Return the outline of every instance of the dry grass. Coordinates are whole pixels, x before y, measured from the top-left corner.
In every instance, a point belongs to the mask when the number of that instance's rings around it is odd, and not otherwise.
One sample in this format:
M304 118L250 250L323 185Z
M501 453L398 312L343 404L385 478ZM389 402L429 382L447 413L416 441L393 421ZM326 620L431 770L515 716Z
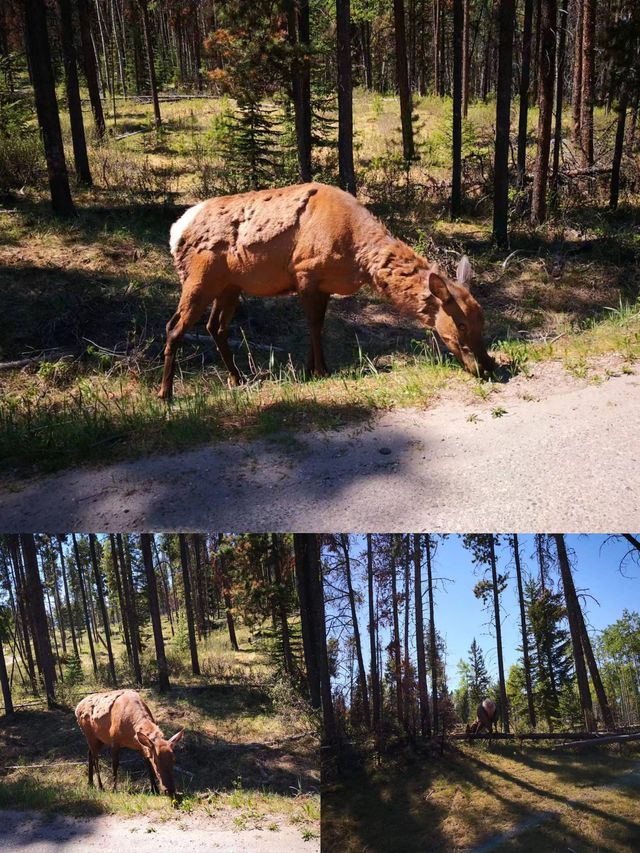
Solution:
M353 853L366 851L408 853L417 849L435 851L507 849L537 853L570 849L584 851L606 850L629 853L640 845L640 818L637 807L640 784L640 753L601 750L578 755L560 751L494 745L491 751L476 745L445 753L444 758L383 760L382 767L346 775L345 780L323 791L322 828L323 850ZM514 830L514 836L499 842L499 836Z

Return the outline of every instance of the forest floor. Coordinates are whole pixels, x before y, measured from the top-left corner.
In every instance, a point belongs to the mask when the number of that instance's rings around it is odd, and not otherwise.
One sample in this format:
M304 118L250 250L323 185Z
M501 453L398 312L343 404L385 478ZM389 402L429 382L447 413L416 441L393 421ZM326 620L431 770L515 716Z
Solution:
M575 754L568 751L494 744L490 749L476 744L447 750L442 758L406 757L382 758L381 766L348 771L339 782L325 786L322 796L322 847L329 853L409 853L416 850L480 853L505 850L532 853L571 850L586 853L605 850L609 853L630 853L640 847L640 753L636 750L602 750Z
M473 379L433 351L430 336L370 291L331 301L325 331L327 359L335 374L323 380L305 381L306 327L296 298L242 300L230 336L239 367L249 380L242 389L227 390L225 373L201 323L181 352L174 404L169 409L156 398L165 325L178 299L178 283L168 250L168 229L187 204L223 189L210 181L216 166L215 120L225 102L213 99L162 104L166 123L161 133L151 132L151 107L144 104L122 103L114 136L90 149L95 187L74 189L79 216L66 224L52 217L43 187L0 198L0 310L3 320L0 360L12 361L35 355L37 362L0 372L0 467L12 477L187 448L213 441L279 437L294 431L327 430L393 410L426 409L444 389L460 388L481 398L493 393L494 384ZM632 180L624 184L620 211L605 210L605 186L598 178L565 187L562 207L543 228L532 230L524 220L513 220L510 252L499 252L492 246L485 171L491 152L494 116L493 104L472 104L465 130L467 204L461 219L450 223L447 211L449 165L449 101L423 97L416 105L419 160L407 175L398 156L398 99L356 93L356 155L361 198L398 235L451 273L461 252L468 252L475 270L474 292L485 309L488 341L506 365L501 379L531 372L539 362L557 362L569 376L589 376L589 359L616 353L630 372L640 355L640 221ZM611 139L609 119L597 109L597 154L607 160ZM533 154L537 113L530 111L531 150ZM319 176L332 181L329 154Z
M6 532L39 526L49 529L171 530L244 529L255 531L339 529L348 516L351 531L394 530L465 531L469 529L561 529L567 532L610 532L640 526L640 487L636 473L640 462L640 366L615 355L586 361L584 375L571 375L558 363L541 362L508 383L489 386L481 397L468 383L448 391L428 410L393 411L350 427L320 432L283 430L267 440L209 445L203 448L19 481L16 477L0 478L0 512Z
M52 711L29 708L30 696L13 696L18 709L13 719L0 718L0 848L5 849L3 834L14 831L18 812L24 813L18 835L33 844L52 840L47 833L66 833L79 849L123 849L125 838L138 846L152 835L162 851L176 842L177 834L186 831L193 849L201 849L203 829L218 832L221 848L232 851L284 849L300 849L307 840L312 850L319 835L319 757L314 725L292 701L277 702L268 688L273 675L263 653L254 644L246 627L238 624L239 652L231 650L222 625L200 644L201 678L190 677L180 663L186 654L165 623L164 631L171 671L172 691L162 696L147 686L140 691L167 737L184 727L185 735L176 755L176 780L181 799L173 806L169 798L152 794L140 753L123 752L117 792L110 791L112 778L109 751L104 750L100 766L105 791L87 786L86 742L76 723L72 708L87 693L108 688L89 679L71 688L58 683L59 701L69 709ZM85 674L92 671L86 647L81 658ZM107 655L99 648L99 670L104 671ZM123 650L117 633L113 636L116 656ZM113 838L112 848L102 845ZM251 846L261 838L263 846Z

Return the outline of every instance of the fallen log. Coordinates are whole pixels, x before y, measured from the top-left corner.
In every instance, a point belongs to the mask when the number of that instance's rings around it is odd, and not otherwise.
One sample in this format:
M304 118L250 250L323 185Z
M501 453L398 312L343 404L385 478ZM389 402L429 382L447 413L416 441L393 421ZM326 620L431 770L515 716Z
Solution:
M502 732L495 732L491 735L485 732L475 735L467 735L465 732L449 734L449 738L455 740L487 740L491 739L496 740L530 740L534 741L547 740L564 740L571 738L585 740L589 740L601 737L598 733L592 732L555 732L551 733L533 732L517 734L506 734Z
M589 748L593 746L598 746L613 743L621 743L640 740L640 732L629 734L624 734L600 736L587 740L576 740L562 744L562 748ZM560 749L561 747L556 747L556 749Z

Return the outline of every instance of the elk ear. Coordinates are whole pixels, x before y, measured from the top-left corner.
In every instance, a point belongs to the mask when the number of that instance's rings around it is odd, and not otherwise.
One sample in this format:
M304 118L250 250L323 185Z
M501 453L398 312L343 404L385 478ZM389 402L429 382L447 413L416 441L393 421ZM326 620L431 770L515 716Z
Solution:
M137 732L135 735L136 740L144 747L150 750L153 750L153 743L149 737L142 732Z
M171 746L173 748L176 744L182 740L184 734L184 730L181 730L175 734L170 738L168 742Z
M459 262L456 269L456 279L459 285L463 286L468 288L473 275L473 271L468 257L464 255Z
M442 303L448 302L452 297L445 281L438 272L430 272L428 279L428 287L431 293Z

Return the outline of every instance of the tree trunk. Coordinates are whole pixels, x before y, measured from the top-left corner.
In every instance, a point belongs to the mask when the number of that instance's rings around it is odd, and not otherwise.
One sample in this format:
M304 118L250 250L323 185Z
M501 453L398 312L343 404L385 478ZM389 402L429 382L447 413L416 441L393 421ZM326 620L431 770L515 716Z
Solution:
M562 0L558 24L559 30L557 61L555 119L554 142L551 184L553 208L558 206L558 183L561 147L562 147L562 115L565 59L568 15L568 0Z
M509 181L508 165L509 149L513 40L515 11L515 0L500 0L499 13L499 43L496 112L496 135L494 161L494 191L493 236L499 248L506 248L508 244L508 203Z
M97 134L100 139L105 136L106 127L101 99L96 58L91 32L89 0L77 0L79 27L82 51L83 66Z
M588 681L581 636L581 612L574 585L563 534L554 534L563 586L566 606L574 657L577 683L587 731L595 731L595 725L592 701Z
M376 638L376 623L374 603L372 538L371 534L367 534L367 572L368 594L369 623L370 656L371 678L371 685L373 716L372 721L374 731L379 735L380 725L380 698L378 678Z
M81 593L85 623L93 666L94 675L97 679L98 673L97 662L92 633L89 611L83 578L83 573L76 536L75 532L72 536L78 576L78 581Z
M350 29L351 24L350 13L350 0L336 0L337 40L338 102L338 137L339 181L341 188L355 195L356 187L353 157L353 126L351 48Z
M61 567L61 572L63 580L63 585L66 605L75 657L79 659L79 653L75 629L74 622L73 613L71 608L65 562L63 551L61 535L58 535L58 544Z
M609 207L613 210L617 209L619 199L620 173L625 141L625 129L626 119L629 97L629 90L627 85L623 83L618 106L618 116L611 177Z
M36 675L29 634L29 616L26 604L26 590L23 582L20 563L21 557L19 537L15 535L9 535L9 547L11 554L14 571L14 579L18 611L20 618L20 624L23 637L25 656L25 661L33 695L37 693Z
M145 45L149 75L149 80L154 110L155 128L159 129L162 123L158 95L157 84L154 60L154 52L151 37L147 0L138 0L143 28L143 37Z
M34 91L37 116L43 140L53 210L58 215L68 217L76 214L70 190L61 130L49 44L49 38L44 0L25 0L25 39Z
M428 583L430 618L431 673L432 681L433 730L437 736L439 719L438 710L438 690L437 679L438 661L437 640L435 624L435 612L433 592L432 567L431 562L431 538L430 534L425 534Z
M35 540L33 534L20 534L24 562L26 581L26 589L28 605L32 615L32 621L34 632L33 637L44 682L48 708L55 708L55 669L48 628L43 591L38 568Z
M414 534L414 587L416 638L416 650L418 685L418 692L420 715L420 731L423 738L431 737L431 724L427 686L424 634L420 544L420 534Z
M137 684L142 684L142 675L139 657L140 647L139 627L138 624L134 598L135 594L131 577L129 564L126 562L122 534L117 534L118 553L121 570L124 597L130 634L134 677Z
M188 544L186 538L186 534L179 534L180 554L184 592L185 608L189 640L192 670L193 675L201 675L200 671L195 632L190 579L189 574L189 563Z
M557 9L556 0L543 0L542 5L540 69L540 107L538 127L538 144L533 183L531 220L534 225L544 222L546 218L546 200L551 133L553 106L553 92L555 72L556 28Z
M524 15L522 41L522 61L519 92L519 114L517 160L518 188L523 189L525 184L526 166L526 157L528 133L528 113L532 39L533 4L533 0L525 0L524 7Z
M279 542L276 533L271 533L271 552L274 578L274 582L276 587L276 607L282 640L283 654L283 660L286 673L292 678L295 672L293 655L291 647L289 624L288 623L285 596L285 592L281 569Z
M133 658L131 640L126 607L123 595L122 581L117 558L117 548L114 534L110 534L110 543L112 564L115 583L118 597L118 601L121 619L123 637L128 658L132 671L133 669Z
M452 139L452 182L451 205L451 220L455 219L461 213L462 199L462 99L463 33L463 0L453 0L453 116Z
M6 716L10 716L14 714L11 691L6 666L2 644L2 639L0 635L0 684L2 691L4 707L4 713Z
M526 622L522 577L519 548L518 535L514 533L512 541L517 580L521 628L523 656L523 663L525 675L525 682L527 697L529 723L532 729L535 729L537 725L531 677L531 667L529 655L528 638Z
M308 565L309 561L308 550L309 545L308 538L303 534L294 534L294 546L296 573L296 581L300 611L301 628L303 641L303 647L307 677L307 685L311 704L313 708L320 709L322 705L320 682L320 671L317 656L317 646L315 636L315 626L311 596L309 569Z
M371 719L366 674L362 653L361 640L357 616L357 612L352 580L348 540L346 534L340 534L340 541L345 562L345 573L349 600L358 667L358 677L362 699L364 715L367 727L371 729Z
M159 692L163 693L168 691L170 687L165 651L158 598L156 578L153 563L150 534L141 534L141 548L147 583L149 607L153 631L159 678Z
M469 51L470 19L470 0L463 0L463 25L462 48L462 114L465 119L468 113L470 82L469 78L471 57Z
M397 540L392 541L391 568L392 613L393 619L393 638L392 642L394 669L394 676L396 691L396 704L398 721L407 729L407 721L405 717L403 704L402 685L401 648L400 638L398 608L397 576L396 572L397 566Z
M302 0L299 4L292 0L286 0L288 34L292 52L290 69L294 108L299 175L301 182L309 182L312 178L311 96L310 87L310 71L309 54L310 46L309 17L309 0Z
M582 69L583 11L584 5L582 0L579 0L575 5L575 17L576 15L574 40L573 63L572 90L572 133L574 144L578 147L581 143L581 124L582 102Z
M593 136L593 110L595 94L594 54L595 46L596 0L584 0L583 10L582 57L581 114L580 118L581 132L581 146L584 162L587 167L593 165L594 159Z
M394 16L395 47L396 71L397 85L399 94L403 147L403 156L406 164L414 159L414 147L412 117L412 102L409 84L407 60L406 32L404 0L393 0Z
M433 59L434 77L434 93L437 95L441 94L441 76L440 53L440 29L441 25L440 6L440 0L433 0L433 43L434 55Z
M95 534L89 534L90 550L91 558L98 597L98 601L102 617L109 662L109 666L112 683L115 687L117 683L109 622L105 601L102 579L99 568L96 550L96 539Z
M225 608L227 624L231 646L235 651L239 651L239 647L236 636L234 619L233 614L233 605L226 566L226 561L224 555L218 553L218 563L220 572L221 586ZM219 534L219 546L222 542L223 535Z
M492 577L494 615L496 630L496 641L500 689L501 705L502 706L500 710L502 719L504 732L508 734L510 730L509 723L509 711L507 699L504 670L501 625L498 584L494 535L490 536L490 553Z
M586 627L583 614L578 601L578 612L580 624L580 628L581 642L586 661L602 715L603 721L606 729L611 731L615 725L612 712L608 701L602 680Z
M89 165L79 87L76 54L73 36L73 24L70 0L58 0L60 10L61 30L61 42L64 60L67 102L70 120L76 177L82 183L90 187L93 183Z

